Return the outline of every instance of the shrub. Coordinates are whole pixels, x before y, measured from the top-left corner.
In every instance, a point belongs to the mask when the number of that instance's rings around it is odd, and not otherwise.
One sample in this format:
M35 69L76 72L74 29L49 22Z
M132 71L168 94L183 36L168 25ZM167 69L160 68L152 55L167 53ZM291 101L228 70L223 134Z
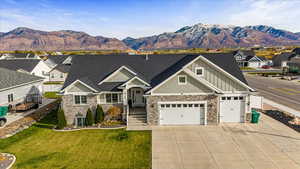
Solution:
M104 113L102 107L99 105L97 105L95 118L95 122L96 124L99 123L103 122L104 118Z
M127 132L126 131L122 131L118 133L116 137L116 140L121 141L127 139L129 138L127 137L129 137Z
M66 127L67 123L65 117L65 115L63 109L59 109L57 112L57 121L58 119L57 128L60 129L64 129L62 128Z
M107 111L110 120L118 120L120 118L121 114L121 109L119 107L113 106L109 108L108 113Z
M86 118L86 124L87 126L91 126L95 123L93 115L91 110L90 107L87 111Z

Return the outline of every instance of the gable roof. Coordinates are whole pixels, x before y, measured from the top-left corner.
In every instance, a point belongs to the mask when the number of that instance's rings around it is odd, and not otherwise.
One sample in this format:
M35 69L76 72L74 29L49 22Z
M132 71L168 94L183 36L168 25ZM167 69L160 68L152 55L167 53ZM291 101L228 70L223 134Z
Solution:
M251 57L255 56L255 52L252 50L236 50L238 51L234 51L233 54L236 55L238 53L242 53L246 56L253 56Z
M60 64L56 66L51 70L51 71L55 69L63 73L68 73L70 69L71 66L69 65Z
M27 72L31 72L41 60L37 59L11 59L7 60L0 60L0 67L16 71L21 69L27 71Z
M294 53L300 55L300 48L295 48L293 51Z
M43 79L43 78L28 74L29 73L24 73L11 70L3 68L0 68L0 91L6 89L6 88L10 88L15 86L20 85L37 81L42 81Z
M61 64L71 55L49 55L47 60L50 60L52 63L57 64Z
M72 65L70 69L69 74L64 84L63 89L78 79L83 78L88 79L89 86L91 83L95 86L94 88L100 91L105 91L108 89L116 89L117 85L122 85L114 82L105 82L100 85L97 84L116 70L123 66L125 66L137 73L136 76L140 78L151 85L151 87L154 87L181 69L186 65L195 59L200 55L198 54L183 54L153 55L149 55L147 61L144 55L113 54L115 55L90 55L78 56L73 58ZM247 83L234 58L232 53L206 53L204 54L200 54L204 57L245 84Z
M6 53L8 57L8 58L15 59L26 59L26 58L30 59L34 59L36 55L32 53ZM1 54L4 55L6 54Z

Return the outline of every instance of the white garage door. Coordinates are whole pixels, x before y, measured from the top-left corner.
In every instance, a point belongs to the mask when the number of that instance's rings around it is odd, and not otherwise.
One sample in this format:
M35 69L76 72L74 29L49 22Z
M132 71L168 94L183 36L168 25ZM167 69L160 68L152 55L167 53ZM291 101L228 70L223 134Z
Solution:
M243 122L244 115L245 111L245 97L241 96L222 96L220 102L220 121L223 122Z
M206 124L205 109L205 104L201 103L160 103L159 105L160 119L160 124L163 125L191 125L198 124L196 125L202 124Z

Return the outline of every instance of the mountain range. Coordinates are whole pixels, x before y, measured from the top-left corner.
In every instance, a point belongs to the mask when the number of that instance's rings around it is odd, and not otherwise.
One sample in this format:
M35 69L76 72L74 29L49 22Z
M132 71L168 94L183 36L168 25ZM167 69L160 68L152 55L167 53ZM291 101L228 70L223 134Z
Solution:
M130 49L142 50L165 49L200 48L222 48L249 47L257 45L264 46L275 46L300 45L300 32L296 33L264 25L250 26L246 26L242 27L238 26L227 25L205 24L200 23L192 26L186 26L174 32L164 33L147 37L135 38L128 37L122 40L100 36L91 36L86 33L69 30L56 31L48 32L21 27L5 33L0 31L0 50L111 50L116 49L123 50Z

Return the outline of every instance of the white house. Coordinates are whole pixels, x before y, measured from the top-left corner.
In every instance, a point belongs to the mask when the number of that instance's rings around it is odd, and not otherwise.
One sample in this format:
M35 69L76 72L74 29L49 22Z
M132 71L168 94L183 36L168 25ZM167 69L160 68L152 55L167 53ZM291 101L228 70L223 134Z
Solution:
M0 106L12 104L11 105L23 102L27 95L28 96L40 96L41 94L43 78L25 73L20 72L7 69L3 68L0 68Z

